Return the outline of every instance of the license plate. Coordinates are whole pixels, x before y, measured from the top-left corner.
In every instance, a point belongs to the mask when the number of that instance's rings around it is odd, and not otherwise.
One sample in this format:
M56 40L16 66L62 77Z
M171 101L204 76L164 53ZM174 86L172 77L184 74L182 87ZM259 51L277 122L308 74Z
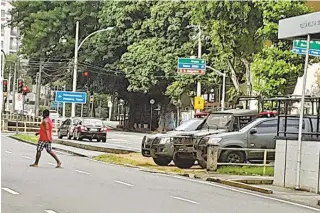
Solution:
M90 131L97 131L97 129L90 129Z

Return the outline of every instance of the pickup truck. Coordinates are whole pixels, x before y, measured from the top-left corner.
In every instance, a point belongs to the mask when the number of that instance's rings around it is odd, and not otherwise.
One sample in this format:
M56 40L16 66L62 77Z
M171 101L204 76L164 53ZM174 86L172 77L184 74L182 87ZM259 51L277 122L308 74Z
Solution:
M160 133L147 138L146 135L143 139L141 147L141 152L144 157L152 157L155 163L160 166L166 166L172 161L173 155L173 145L171 141L170 142L170 137L176 136L185 133L193 133L201 129L205 120L204 118L194 118L185 122L179 126L173 131L170 131L164 134Z
M193 133L187 133L178 135L171 137L171 141L173 141L173 145L174 151L173 160L176 166L183 169L192 167L197 159L199 164L202 167L206 166L206 161L202 161L196 158L196 154L195 145L198 140L206 136L211 135L215 135L224 132L228 132L237 131L252 121L256 119L259 115L258 111L254 110L242 109L229 109L231 110L209 112L209 114L203 126L202 131L198 131Z
M215 143L219 146L225 148L238 148L271 149L275 149L278 124L278 117L271 118L259 118L236 132L228 132L204 137L200 139L195 146L196 152L196 158L206 162L207 148L207 142ZM246 151L248 152L233 150L225 150L220 152L219 157L219 162L242 163L246 162L246 161L263 160L263 152L254 152ZM295 117L288 117L286 123L286 137L297 137L299 125L299 115ZM316 132L317 117L305 117L303 121L303 132ZM281 116L279 127L279 136L284 136L285 122L285 118ZM268 160L274 160L275 154L270 152L267 157Z

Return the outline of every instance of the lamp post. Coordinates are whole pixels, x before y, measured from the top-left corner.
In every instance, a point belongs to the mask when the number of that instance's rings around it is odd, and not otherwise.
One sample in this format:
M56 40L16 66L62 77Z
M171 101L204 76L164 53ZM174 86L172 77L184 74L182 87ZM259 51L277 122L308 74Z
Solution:
M77 76L78 58L78 52L81 47L86 40L92 36L98 33L111 30L113 29L113 27L109 27L105 29L98 30L90 34L86 37L83 40L80 44L79 46L78 42L79 44L79 21L77 21L76 24L76 30L75 43L75 47L74 64L73 81L73 87L72 91L75 92L76 92L77 82ZM72 103L71 113L71 117L75 117L75 103Z
M221 104L221 111L224 111L225 105L225 98L226 82L226 74L221 72L222 71L220 71L209 66L206 66L206 68L208 68L214 71L219 74L219 75L223 77L222 93Z

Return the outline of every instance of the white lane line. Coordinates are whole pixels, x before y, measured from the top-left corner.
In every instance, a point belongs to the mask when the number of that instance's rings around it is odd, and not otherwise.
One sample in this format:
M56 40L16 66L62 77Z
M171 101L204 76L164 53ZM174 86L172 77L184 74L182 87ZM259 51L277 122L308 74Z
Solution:
M46 213L58 213L52 210L45 210Z
M179 197L173 196L171 196L172 198L183 201L188 202L194 204L201 204L198 202L187 199Z
M133 187L133 185L128 183L117 180L114 180L114 182L128 186Z
M7 188L2 188L3 190L14 195L18 195L19 193L11 189Z
M33 159L31 157L23 155L22 157L28 159Z
M90 173L84 171L78 170L73 170L76 172L88 175L90 175Z
M13 154L12 153L11 151L5 151L5 153L9 154Z
M220 188L232 191L257 197L269 200L277 201L278 202L287 204L300 207L303 208L315 211L320 212L320 209L305 205L289 201L273 197L269 197L264 195L254 193L231 187L222 185L217 183L210 182L199 180L192 179L180 176L175 176L164 174L158 174L156 175L160 175L178 179L181 179L202 184L209 185Z
M50 165L56 166L56 164L52 163L47 163Z

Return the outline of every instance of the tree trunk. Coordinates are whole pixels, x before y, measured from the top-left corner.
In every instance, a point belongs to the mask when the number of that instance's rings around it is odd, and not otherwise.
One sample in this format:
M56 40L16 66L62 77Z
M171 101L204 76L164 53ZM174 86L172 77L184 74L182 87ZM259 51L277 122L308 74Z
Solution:
M166 116L165 116L168 110L169 98L165 97L161 103L160 104L161 109L160 110L160 114L159 125L157 131L160 132L165 132L166 130L165 123L166 125Z
M237 78L236 72L231 62L230 61L229 59L228 61L228 65L231 72L231 79L237 91L237 92L241 94L242 92L242 90L241 90L239 82Z
M241 58L240 60L244 63L246 71L246 77L247 91L247 95L250 96L252 95L252 76L250 70L250 62L245 58Z

